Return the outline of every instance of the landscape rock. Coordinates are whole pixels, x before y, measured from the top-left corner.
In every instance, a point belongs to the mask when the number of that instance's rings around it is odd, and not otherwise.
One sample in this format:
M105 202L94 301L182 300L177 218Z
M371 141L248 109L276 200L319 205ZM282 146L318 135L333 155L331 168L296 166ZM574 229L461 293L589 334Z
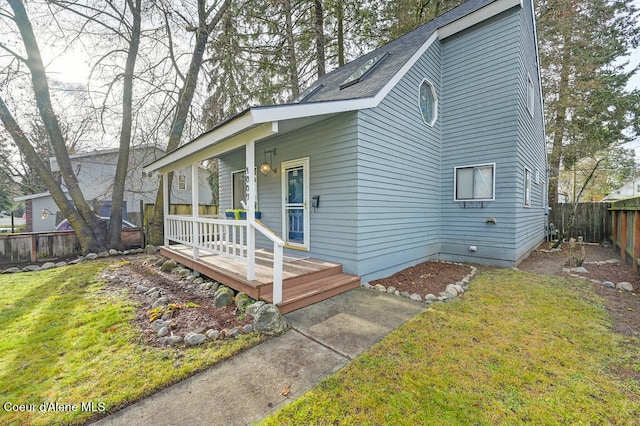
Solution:
M98 258L98 254L94 253L88 253L84 258L87 260L94 260Z
M236 296L235 301L235 303L238 308L239 309L244 312L249 304L250 304L250 298L247 294L243 292L239 292Z
M156 254L158 251L158 249L153 245L150 244L146 246L143 251L144 252L151 255Z
M367 282L363 282L362 284L361 282L361 286L368 289L372 289L373 287L372 285Z
M426 302L430 302L431 303L437 301L437 296L436 296L432 294L427 294L424 299Z
M82 256L74 260L69 262L69 264L74 265L78 264L84 261L85 259L85 257L82 257Z
M447 291L453 294L454 292L457 296L458 295L464 292L464 291L461 286L453 284L448 284L445 291Z
M234 329L226 329L222 330L221 334L227 338L231 338L236 337L239 333L240 335L240 329L236 328L232 328Z
M186 334L184 338L184 342L185 342L187 346L196 346L201 344L205 342L207 339L206 335L203 334L191 332Z
M167 338L166 336L167 342L168 344L173 345L178 344L183 342L183 337L179 336L168 336Z
M109 252L107 251L101 251L103 252L99 252L98 255L99 258L104 258L109 257Z
M634 289L632 284L628 282L620 282L616 284L616 289L625 291L629 292L633 292Z
M46 270L51 269L56 267L56 264L51 262L47 262L42 265L41 264L40 270Z
M615 284L613 282L609 281L603 281L602 284L605 287L611 288L615 288Z
M152 306L152 309L155 308L162 306L165 306L169 304L169 300L167 297L163 296L162 296L155 301Z
M194 277L193 281L192 282L197 285L204 283L204 279L201 277Z
M19 268L15 267L11 267L7 269L6 269L2 272L3 274L16 273L22 271Z
M63 261L59 262L58 262L54 265L57 267L62 267L67 266L67 263Z
M163 262L161 266L161 271L164 272L170 272L175 268L177 267L177 263L173 260L167 260Z
M215 340L219 338L220 337L220 333L219 331L214 329L209 329L205 334L207 338L211 340Z
M108 253L110 256L114 256L118 255L118 251L115 249L110 249L108 252Z
M167 326L160 328L160 330L158 332L158 337L164 337L168 335L169 334L169 330Z
M154 331L158 332L163 328L169 328L169 322L162 320L157 320L151 323L151 325Z
M585 268L581 266L579 267L570 268L570 272L575 273L579 273L577 274L584 273L582 274L588 273L588 270Z
M409 298L412 300L418 301L422 301L422 297L418 294L416 293L412 293Z
M401 294L401 296L408 298L410 298L411 295L412 294L407 291L403 291L399 294Z
M377 284L374 286L375 290L382 292L386 292L386 287L380 284Z
M395 293L396 289L395 287L391 286L389 286L386 291L386 292L391 294Z
M265 301L258 301L256 302L251 304L247 306L246 310L246 314L252 316L250 317L255 317L255 316L260 308L265 305Z
M188 269L184 268L180 268L179 272L178 270L178 275L185 277L190 275L191 273L192 272Z
M36 265L27 265L21 270L24 272L34 271L38 271L40 270L40 266Z
M214 297L214 305L217 307L222 307L231 305L233 302L233 291L227 287L222 286L215 292Z
M149 288L142 285L137 285L135 288L135 292L138 293L145 293L149 291Z
M259 308L255 315L253 327L255 331L260 333L272 335L274 334L278 334L284 331L286 326L285 322L277 307L272 304L265 304Z
M253 331L253 325L251 324L247 324L243 326L242 331L244 333L252 333Z
M440 296L445 300L451 299L457 297L457 294L458 293L447 290L444 291L439 293Z

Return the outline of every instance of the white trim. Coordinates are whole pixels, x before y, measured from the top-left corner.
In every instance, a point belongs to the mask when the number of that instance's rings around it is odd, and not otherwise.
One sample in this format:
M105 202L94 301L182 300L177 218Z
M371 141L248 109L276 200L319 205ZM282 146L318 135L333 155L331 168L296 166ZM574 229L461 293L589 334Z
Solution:
M438 29L437 32L440 40L444 39L482 22L516 6L522 7L522 3L521 0L498 0L453 22Z
M188 189L187 177L185 173L183 172L179 172L177 178L177 190L184 191Z
M432 128L437 120L438 114L438 97L436 92L435 87L431 81L426 78L424 78L418 86L418 107L424 123ZM426 121L422 110L421 100L421 88L424 83L428 84L434 100L433 105L433 119L429 122Z
M495 201L495 194L496 172L496 163L484 163L482 164L478 164L459 166L454 167L454 176L453 197L454 202L470 202L491 201ZM488 166L492 166L493 170L492 183L492 198L487 198L479 199L481 198L465 199L456 199L457 195L456 191L457 187L457 170L460 169L481 167L485 167Z
M285 161L280 164L281 170L282 212L282 240L285 241L286 247L295 249L310 250L310 215L309 202L310 186L309 157L305 157L294 160ZM287 169L301 166L303 169L303 204L303 242L302 244L294 243L287 240L287 223L286 210L287 190L286 186L287 182L286 171Z

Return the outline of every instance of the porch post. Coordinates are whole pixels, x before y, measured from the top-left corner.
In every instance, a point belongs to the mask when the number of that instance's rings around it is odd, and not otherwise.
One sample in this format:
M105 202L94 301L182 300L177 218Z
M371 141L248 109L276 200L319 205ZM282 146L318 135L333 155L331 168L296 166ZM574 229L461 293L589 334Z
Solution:
M169 213L169 194L168 173L162 173L163 197L163 217L164 222L163 226L164 246L167 247L169 246L169 231L170 233L168 217Z
M248 226L247 227L247 280L255 280L255 229L253 225L255 221L255 194L256 190L255 161L255 140L251 139L247 143L245 148L246 156L246 161L245 184L247 199L247 214L246 214Z
M191 164L191 172L192 176L191 180L192 216L192 233L193 255L193 259L199 259L199 247L198 249L199 239L198 221L199 213L199 162L197 161Z

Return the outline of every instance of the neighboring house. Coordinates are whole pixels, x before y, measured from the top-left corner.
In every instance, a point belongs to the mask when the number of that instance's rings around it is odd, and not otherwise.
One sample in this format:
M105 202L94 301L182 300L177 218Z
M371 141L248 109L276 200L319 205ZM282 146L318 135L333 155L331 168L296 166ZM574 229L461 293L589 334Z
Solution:
M640 176L626 182L619 188L615 190L603 198L600 202L609 202L618 200L626 198L636 197L640 196Z
M71 155L70 159L84 197L96 210L100 216L110 216L111 192L117 163L118 149L111 149ZM150 146L132 147L130 154L123 200L123 219L131 218L134 223L139 223L140 201L154 204L160 175L143 175L142 166L164 155L164 150ZM44 232L54 230L58 222L62 220L59 210L49 192L16 197L14 201L25 202L27 226L27 232ZM184 203L191 204L191 175L182 170L177 170L172 183L171 203L176 204ZM211 190L205 173L201 173L199 183L201 203L210 203L212 198ZM59 167L55 158L50 159L51 168L54 173L59 172Z
M423 261L434 259L514 266L524 259L545 238L546 187L546 155L538 56L532 0L471 0L362 57L323 76L291 104L250 108L144 168L164 174L215 156L219 159L220 210L236 207L241 197L248 201L247 221L241 222L248 251L239 255L247 265L247 287L254 277L253 233L258 248L273 248L273 300L280 302L279 245L285 244L285 256L305 256L342 264L344 271L369 282ZM173 216L165 219L165 245L175 242L194 247L191 258L205 263L204 253L229 254L204 239L223 240L222 248L236 244L218 233L225 223ZM165 247L164 253L185 262L185 256ZM253 206L261 212L261 222L253 219ZM191 224L201 224L200 230L190 234ZM203 266L197 262L189 262L195 268Z

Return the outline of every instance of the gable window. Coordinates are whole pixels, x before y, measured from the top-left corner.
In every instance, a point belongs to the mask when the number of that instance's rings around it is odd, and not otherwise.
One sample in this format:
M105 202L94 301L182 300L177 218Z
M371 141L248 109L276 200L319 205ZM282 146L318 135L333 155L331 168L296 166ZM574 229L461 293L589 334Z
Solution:
M534 87L530 75L528 75L527 80L527 108L530 114L533 116L534 106L535 95L534 92Z
M525 168L524 190L524 206L526 207L530 207L531 205L531 172L530 170Z
M180 173L178 176L178 190L186 190L187 188L187 183L186 176L184 173Z
M495 164L455 167L454 178L455 195L454 198L455 201L487 201L494 200L495 178Z
M419 90L419 106L424 122L430 126L433 126L437 117L437 98L434 87L426 78L420 85Z

